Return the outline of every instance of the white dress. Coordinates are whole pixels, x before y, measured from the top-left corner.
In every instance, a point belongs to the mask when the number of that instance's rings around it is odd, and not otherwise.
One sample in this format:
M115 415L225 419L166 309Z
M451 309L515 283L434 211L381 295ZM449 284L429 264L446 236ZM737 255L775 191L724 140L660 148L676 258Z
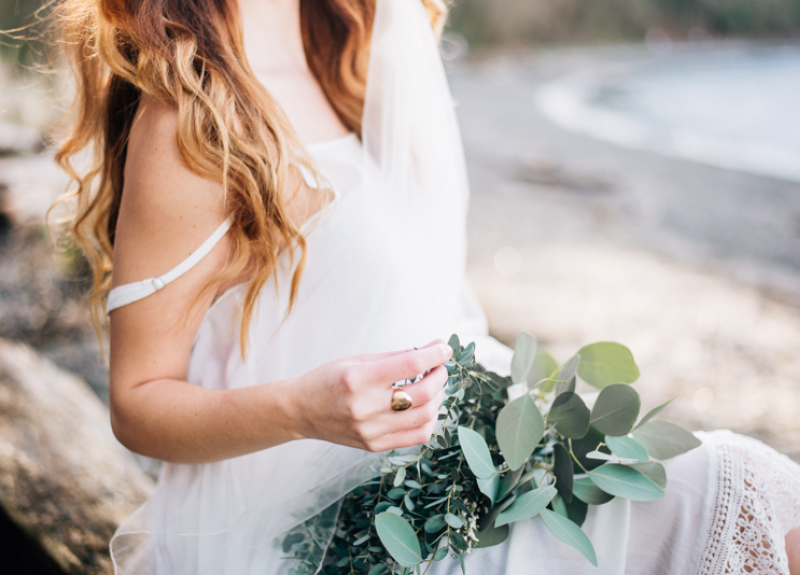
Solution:
M309 257L293 312L284 319L288 295L286 259L275 283L270 281L263 290L250 329L250 354L243 360L240 351L237 308L244 289L235 286L211 306L199 329L190 361L188 382L211 389L231 389L301 375L332 359L365 352L404 349L458 332L463 341L477 341L477 359L494 370L507 372L511 351L487 336L486 320L465 279L467 184L457 125L435 41L419 0L379 0L371 51L362 142L353 135L307 148L336 199L306 225ZM800 524L800 467L754 440L722 432L703 435L704 446L667 464L670 483L665 498L644 504L615 500L591 511L584 528L596 547L600 567L595 569L576 552L553 538L537 518L514 526L508 540L498 547L470 552L466 564L470 575L614 573L710 575L742 572L788 574L782 536ZM317 440L302 440L220 462L195 465L165 463L152 498L119 528L110 545L117 573L125 575L275 575L287 572L290 565L278 544L283 533L332 504L374 474L382 456ZM111 293L109 307L123 306L162 287L201 258L227 228L225 223L210 241L174 272ZM437 575L461 572L448 558L430 570Z

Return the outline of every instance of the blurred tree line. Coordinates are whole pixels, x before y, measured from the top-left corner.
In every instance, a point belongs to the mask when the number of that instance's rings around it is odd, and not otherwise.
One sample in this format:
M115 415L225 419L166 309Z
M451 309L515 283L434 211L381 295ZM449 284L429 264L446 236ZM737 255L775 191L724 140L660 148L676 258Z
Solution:
M685 39L689 30L703 29L713 36L782 37L800 37L800 0L447 0L451 5L450 30L463 34L472 44L547 44L637 40L642 38L647 29L656 27L665 30L676 40ZM0 30L10 30L33 22L32 14L42 5L43 0L0 0ZM31 48L4 36L0 40L0 54L27 61Z
M659 28L666 31L675 40L685 40L690 30L704 30L714 37L742 36L747 37L800 37L800 0L453 0L450 24L451 30L461 33L474 44L498 44L507 43L530 44L580 43L634 40L641 39L648 29Z

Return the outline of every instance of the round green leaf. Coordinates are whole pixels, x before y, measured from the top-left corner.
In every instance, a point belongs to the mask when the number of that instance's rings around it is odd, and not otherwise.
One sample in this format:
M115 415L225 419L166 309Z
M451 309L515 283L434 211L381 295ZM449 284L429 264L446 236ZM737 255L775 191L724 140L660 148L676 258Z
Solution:
M581 398L573 392L568 391L557 396L547 414L546 419L548 424L554 424L558 432L569 438L578 439L584 436L588 430L590 418L590 412Z
M515 470L521 467L528 459L543 436L545 427L543 418L528 393L509 403L502 409L497 418L497 427L496 431L497 441L503 455L511 470Z
M531 386L542 380L553 376L558 368L558 363L549 352L543 349L538 349L536 355L533 365L528 373L527 378L528 385Z
M702 442L692 434L676 424L665 420L653 420L643 425L634 431L633 436L644 445L648 452L653 458L663 460L671 458L700 446Z
M541 513L541 517L547 527L556 538L580 551L594 566L598 565L595 551L589 539L579 526L570 520L548 509L544 509Z
M400 487L405 479L407 473L405 467L400 467L397 472L394 479L393 484L394 487Z
M614 496L606 493L594 484L588 476L574 479L573 489L573 493L576 498L590 505L601 505L612 500Z
M638 471L648 478L661 488L665 489L667 485L667 476L664 466L656 462L649 462L645 463L641 463L630 465L630 467Z
M592 481L602 490L609 494L629 499L635 501L646 501L663 497L664 491L649 479L636 470L626 465L614 464L606 464L587 473Z
M640 372L629 349L623 345L613 342L599 342L582 347L578 352L581 359L577 371L578 375L586 382L598 388L603 388L614 383L632 383L639 378Z
M501 478L499 474L493 474L486 478L477 478L477 481L480 491L486 495L490 500L493 506L497 500L498 491L500 486Z
M615 384L604 388L600 393L591 411L590 424L606 435L617 437L626 435L631 431L639 412L641 401L638 394L632 387L622 384Z
M534 336L524 331L520 331L517 337L516 343L511 365L511 375L513 383L517 384L525 382L528 374L536 358L537 352L537 341Z
M673 401L676 398L674 397L660 404L649 411L641 419L636 425L635 429L640 427L645 424L649 421L659 413Z
M509 523L533 517L539 514L549 503L556 496L557 492L554 486L551 485L526 492L518 497L514 503L501 513L500 513L495 522L495 528Z
M578 366L581 360L580 356L576 354L567 361L561 368L557 377L558 381L556 388L556 395L569 391L575 391L575 378Z
M452 513L447 513L444 517L446 523L455 529L459 529L464 525L464 520L460 517Z
M430 533L436 533L440 531L446 527L446 523L443 514L438 514L433 516L432 516L425 522L424 527L425 532Z
M649 461L649 456L647 451L643 445L634 438L629 436L614 437L606 435L605 442L613 454L623 459L631 459L643 463Z
M497 527L490 526L489 528L478 534L478 542L475 548L482 548L491 547L503 543L507 538L509 534L509 528L508 524L503 526Z
M492 461L490 452L485 440L480 434L466 427L458 427L458 435L461 447L470 469L476 477L483 478L487 478L497 471Z
M389 512L385 512L376 516L375 523L379 538L386 549L397 562L404 567L414 567L423 561L419 542L413 528L405 519Z

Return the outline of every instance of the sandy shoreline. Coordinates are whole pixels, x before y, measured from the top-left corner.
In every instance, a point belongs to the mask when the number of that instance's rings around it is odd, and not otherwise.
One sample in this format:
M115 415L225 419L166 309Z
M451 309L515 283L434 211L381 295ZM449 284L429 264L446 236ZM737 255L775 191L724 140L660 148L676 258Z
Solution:
M555 77L592 60L592 54L566 52L534 57L504 58L457 65L450 80L458 102L473 191L470 225L470 277L486 308L494 334L507 341L522 327L540 337L562 360L587 342L603 339L618 340L632 347L644 375L638 387L650 405L678 394L666 415L697 429L724 427L758 437L800 460L800 427L795 414L800 405L800 240L800 184L710 166L621 147L559 128L533 105L537 90ZM606 62L614 53L596 56Z

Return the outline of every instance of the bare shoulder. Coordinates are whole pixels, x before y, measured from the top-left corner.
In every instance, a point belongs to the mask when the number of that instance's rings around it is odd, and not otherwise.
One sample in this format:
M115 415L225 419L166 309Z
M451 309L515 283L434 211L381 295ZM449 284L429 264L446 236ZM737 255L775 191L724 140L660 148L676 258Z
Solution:
M143 96L130 133L126 153L123 191L115 236L113 284L118 285L162 274L181 262L207 238L225 218L223 190L220 184L200 177L186 164L179 151L176 134L178 123L177 110L168 105Z

